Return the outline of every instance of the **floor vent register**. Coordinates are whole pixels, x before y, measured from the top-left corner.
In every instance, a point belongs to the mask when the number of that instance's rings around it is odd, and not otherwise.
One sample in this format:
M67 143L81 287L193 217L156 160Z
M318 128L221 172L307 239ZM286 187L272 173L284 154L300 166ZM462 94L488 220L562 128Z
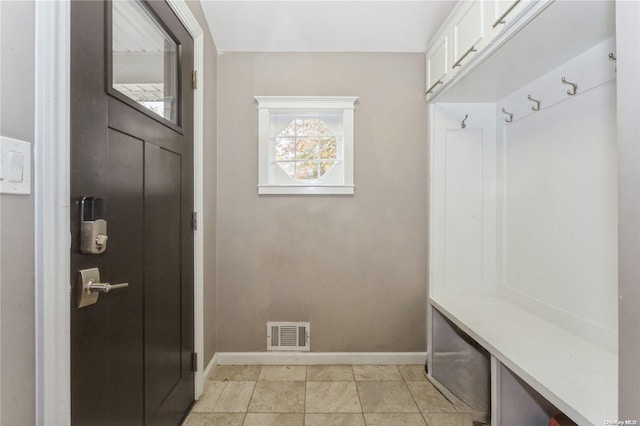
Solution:
M310 323L306 322L267 322L267 351L310 351Z

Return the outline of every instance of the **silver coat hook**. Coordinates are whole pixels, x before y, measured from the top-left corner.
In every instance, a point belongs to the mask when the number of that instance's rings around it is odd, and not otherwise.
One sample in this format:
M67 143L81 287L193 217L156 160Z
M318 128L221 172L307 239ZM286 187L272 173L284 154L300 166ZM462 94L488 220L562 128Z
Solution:
M562 77L561 82L564 84L570 85L572 86L572 90L568 90L567 93L568 95L572 96L576 94L577 92L577 84L567 81L565 77Z
M508 115L510 117L507 119L505 119L505 122L509 123L513 121L513 113L510 113L505 110L505 108L501 108L502 112Z
M608 58L614 61L617 61L617 59L614 53L609 53Z
M539 111L540 109L540 101L535 99L533 99L531 95L528 95L528 99L533 102L537 104L536 105L531 107L532 110L535 111Z
M466 128L465 120L466 121L468 117L468 115L467 113L461 123L461 127L462 129Z

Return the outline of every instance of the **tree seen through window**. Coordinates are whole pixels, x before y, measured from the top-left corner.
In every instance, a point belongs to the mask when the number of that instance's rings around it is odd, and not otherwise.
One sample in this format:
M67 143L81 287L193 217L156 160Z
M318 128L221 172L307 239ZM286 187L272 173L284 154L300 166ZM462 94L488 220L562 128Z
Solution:
M337 162L337 138L330 130L326 123L318 118L296 117L281 131L274 137L275 159L278 165L292 178L298 180L309 180L318 179L325 175Z

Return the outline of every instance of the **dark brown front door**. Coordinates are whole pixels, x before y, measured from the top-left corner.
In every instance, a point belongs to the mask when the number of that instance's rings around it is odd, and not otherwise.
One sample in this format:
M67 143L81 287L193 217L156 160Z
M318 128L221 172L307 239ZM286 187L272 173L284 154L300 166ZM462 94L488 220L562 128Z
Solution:
M191 71L193 67L193 41L166 2L126 2L72 1L71 6L71 274L72 278L71 360L72 424L77 425L178 425L193 402L194 374L192 370L193 334L193 238L191 220L193 205L193 97L191 85ZM107 220L106 250L99 254L82 254L80 248L80 199L93 196L100 201L95 213ZM101 282L130 284L99 295L97 303L78 308L77 271L98 267Z

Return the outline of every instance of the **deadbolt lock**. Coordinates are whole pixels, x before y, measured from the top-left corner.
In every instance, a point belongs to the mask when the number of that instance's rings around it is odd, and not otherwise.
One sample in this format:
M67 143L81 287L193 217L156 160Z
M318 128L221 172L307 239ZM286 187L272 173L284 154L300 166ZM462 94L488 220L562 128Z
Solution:
M102 251L106 248L106 244L108 239L108 235L100 234L96 237L95 241L95 245L98 250Z
M107 222L105 219L105 198L83 197L81 201L81 214L80 251L84 254L99 254L106 251L108 238L107 229Z

